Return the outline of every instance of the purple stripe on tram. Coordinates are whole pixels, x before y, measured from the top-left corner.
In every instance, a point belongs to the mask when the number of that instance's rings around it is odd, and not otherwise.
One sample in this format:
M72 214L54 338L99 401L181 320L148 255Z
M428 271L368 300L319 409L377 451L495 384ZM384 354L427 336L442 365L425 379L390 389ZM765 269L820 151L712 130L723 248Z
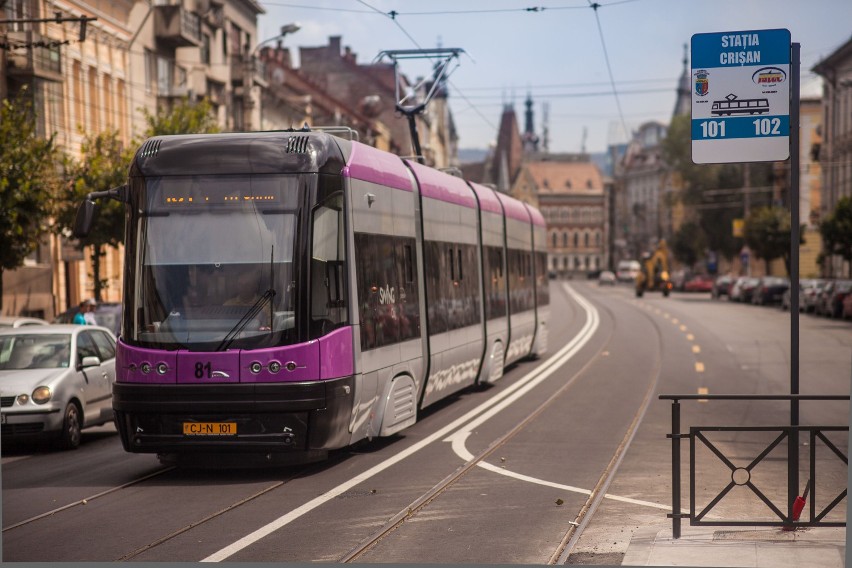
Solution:
M407 170L401 160L396 156L359 143L352 142L352 150L348 162L341 173L345 177L356 179L407 191L412 191L411 182Z
M408 160L405 161L411 168L420 186L420 191L422 196L467 207L476 210L476 200L471 189L463 179L453 176Z
M476 194L478 198L481 210L490 212L502 215L503 211L499 200L491 188L471 182L470 186Z
M347 326L334 331L320 339L319 362L320 369L319 378L323 380L350 376L354 374L354 357L352 328Z
M526 204L525 205L526 209L527 209L530 216L534 225L546 228L546 223L542 215L539 210Z
M530 216L523 202L504 194L497 193L496 195L503 205L506 217L518 220L527 223L531 223Z
M122 343L122 348L117 351L116 369L118 382L159 384L201 384L291 382L331 379L349 376L354 373L354 359L351 327L343 327L322 338L301 344L254 350L237 350L222 352L167 351L138 348ZM272 362L280 363L280 369L276 374L268 368ZM251 363L259 363L262 369L257 373L251 373ZM162 374L156 370L159 364L165 364L166 372ZM146 363L151 367L147 374L141 370Z

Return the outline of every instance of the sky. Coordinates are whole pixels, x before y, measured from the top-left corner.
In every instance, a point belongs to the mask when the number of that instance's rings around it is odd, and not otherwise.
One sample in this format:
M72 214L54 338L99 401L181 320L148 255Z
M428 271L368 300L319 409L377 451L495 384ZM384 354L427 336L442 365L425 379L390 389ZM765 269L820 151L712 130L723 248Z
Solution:
M457 48L464 51L451 65L449 98L461 148L485 148L495 143L502 109L512 103L523 131L526 97L532 95L535 131L541 138L546 106L549 152L603 152L609 144L625 142L625 133L648 121L670 122L675 103L675 91L693 34L702 33L785 28L801 47L802 97L821 95L821 78L810 71L813 66L852 38L852 0L599 0L597 9L587 0L259 0L266 13L258 17L258 42L275 37L283 25L296 22L301 28L283 39L292 52L301 47L327 46L329 36L341 36L342 45L351 47L359 63L371 63L382 51L443 48ZM429 73L430 60L400 60L400 70L412 81Z

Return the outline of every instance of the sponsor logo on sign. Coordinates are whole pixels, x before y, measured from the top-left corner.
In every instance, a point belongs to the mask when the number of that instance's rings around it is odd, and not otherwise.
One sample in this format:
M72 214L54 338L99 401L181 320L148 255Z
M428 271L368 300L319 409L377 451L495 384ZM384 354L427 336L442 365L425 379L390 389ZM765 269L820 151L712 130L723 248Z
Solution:
M755 84L769 87L783 83L786 79L786 73L782 69L775 67L765 67L758 70L752 75L752 79Z

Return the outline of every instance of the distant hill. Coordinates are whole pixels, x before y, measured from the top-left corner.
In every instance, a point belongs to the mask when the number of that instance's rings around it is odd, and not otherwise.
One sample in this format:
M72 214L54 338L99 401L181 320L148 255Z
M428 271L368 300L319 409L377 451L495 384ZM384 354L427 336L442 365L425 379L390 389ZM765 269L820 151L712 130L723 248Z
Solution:
M458 149L458 157L461 164L482 162L486 158L488 151L487 149L466 148L466 149Z

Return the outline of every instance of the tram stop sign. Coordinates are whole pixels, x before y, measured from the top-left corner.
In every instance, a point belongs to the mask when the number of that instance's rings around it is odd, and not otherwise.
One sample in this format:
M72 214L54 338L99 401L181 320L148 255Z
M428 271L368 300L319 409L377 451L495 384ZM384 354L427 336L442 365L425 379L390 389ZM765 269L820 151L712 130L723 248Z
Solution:
M772 161L780 161L789 158L791 34L788 29L773 29L699 34L693 35L691 41L692 67L692 106L691 123L692 161L697 164Z

